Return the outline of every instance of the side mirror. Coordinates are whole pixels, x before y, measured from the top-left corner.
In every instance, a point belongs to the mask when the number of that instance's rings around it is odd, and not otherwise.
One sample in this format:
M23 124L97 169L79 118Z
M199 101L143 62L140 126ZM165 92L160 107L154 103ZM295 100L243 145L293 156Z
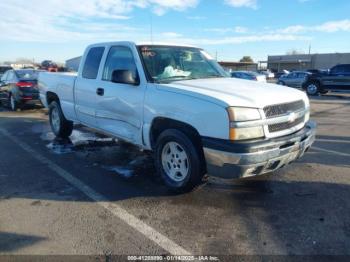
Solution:
M133 74L134 73L130 70L114 70L112 73L112 80L110 80L114 83L117 83L133 85L139 85L140 81L138 76L134 77Z

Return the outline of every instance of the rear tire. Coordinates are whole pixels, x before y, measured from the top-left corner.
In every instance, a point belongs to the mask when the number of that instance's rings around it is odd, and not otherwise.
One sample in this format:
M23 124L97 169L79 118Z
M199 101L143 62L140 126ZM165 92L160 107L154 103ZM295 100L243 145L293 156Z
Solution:
M73 128L73 122L66 119L63 114L62 110L59 103L57 101L53 101L49 106L49 119L51 128L54 134L58 137L63 138L67 138L72 134Z
M157 171L166 186L177 192L186 192L190 191L200 184L204 175L204 171L202 167L202 161L200 151L183 132L175 129L168 129L161 133L157 140L155 150L155 163Z
M10 94L8 104L9 108L13 111L17 111L19 107L18 104L18 103L15 99L12 94Z

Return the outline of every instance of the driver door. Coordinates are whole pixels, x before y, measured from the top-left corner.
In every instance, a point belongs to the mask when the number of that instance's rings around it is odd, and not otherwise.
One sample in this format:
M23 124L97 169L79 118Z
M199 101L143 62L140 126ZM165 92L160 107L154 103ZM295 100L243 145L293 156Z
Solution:
M101 90L97 97L96 114L96 119L98 127L117 136L133 142L139 143L142 129L143 113L143 107L144 95L146 88L146 84L141 80L140 85L135 85L112 82L112 73L116 70L131 70L134 77L138 77L138 72L134 57L133 51L128 46L112 46L109 51L104 66L101 80L99 80L98 86Z

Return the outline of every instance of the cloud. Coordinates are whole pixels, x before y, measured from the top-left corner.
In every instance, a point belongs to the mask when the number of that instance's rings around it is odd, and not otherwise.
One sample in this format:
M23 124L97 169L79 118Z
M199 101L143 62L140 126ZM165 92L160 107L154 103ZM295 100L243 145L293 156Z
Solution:
M252 35L246 36L228 37L220 39L209 39L195 40L201 42L206 45L216 45L235 44L239 44L257 42L270 42L291 41L297 41L310 40L310 37L300 36L296 35L276 34L266 34L262 35Z
M311 37L302 36L298 35L276 34L265 34L261 35L255 35L237 36L212 39L206 38L188 38L184 37L161 39L165 42L182 43L198 46L226 45L231 44L242 44L246 43L267 42L272 42L295 41L307 41L311 40Z
M193 8L197 6L199 2L199 0L137 0L135 1L140 3L140 6L147 7L152 7L154 13L158 15L164 15L167 11L172 10L179 11L183 11L189 8Z
M163 32L165 33L161 33L161 36L169 38L177 38L182 37L182 35L178 33L174 32Z
M233 28L210 28L204 29L204 31L217 33L221 34L232 33L246 33L248 32L248 28L240 26L237 26Z
M233 7L246 7L254 9L257 9L257 0L225 0L225 3Z
M207 18L204 16L187 16L187 19L194 20L203 20Z
M277 30L277 32L282 33L290 34L291 33L295 34L299 33L316 32L331 33L343 31L344 32L350 32L350 22L349 18L344 20L333 21L329 21L319 25L308 26L298 25L289 26L285 28Z
M135 8L144 9L150 9L159 16L171 10L182 11L195 6L199 3L199 0L84 0L83 2L72 0L31 0L29 4L27 0L13 0L11 1L0 1L0 40L12 40L26 42L56 42L79 41L103 41L106 39L131 39L129 40L148 38L142 27L136 29L125 24L125 21L131 18L130 15ZM138 34L134 34L135 30L139 30Z

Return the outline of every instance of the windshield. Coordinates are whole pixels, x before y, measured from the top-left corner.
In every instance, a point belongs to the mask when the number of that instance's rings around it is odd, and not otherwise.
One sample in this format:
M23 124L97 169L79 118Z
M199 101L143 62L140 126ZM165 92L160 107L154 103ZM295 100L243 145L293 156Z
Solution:
M35 70L18 70L17 69L16 74L19 79L27 79L36 80L38 76L38 72Z
M228 75L220 65L205 52L201 49L189 47L161 46L139 46L139 51L142 57L146 71L151 79L156 82L166 82L184 80L208 78L228 77Z

